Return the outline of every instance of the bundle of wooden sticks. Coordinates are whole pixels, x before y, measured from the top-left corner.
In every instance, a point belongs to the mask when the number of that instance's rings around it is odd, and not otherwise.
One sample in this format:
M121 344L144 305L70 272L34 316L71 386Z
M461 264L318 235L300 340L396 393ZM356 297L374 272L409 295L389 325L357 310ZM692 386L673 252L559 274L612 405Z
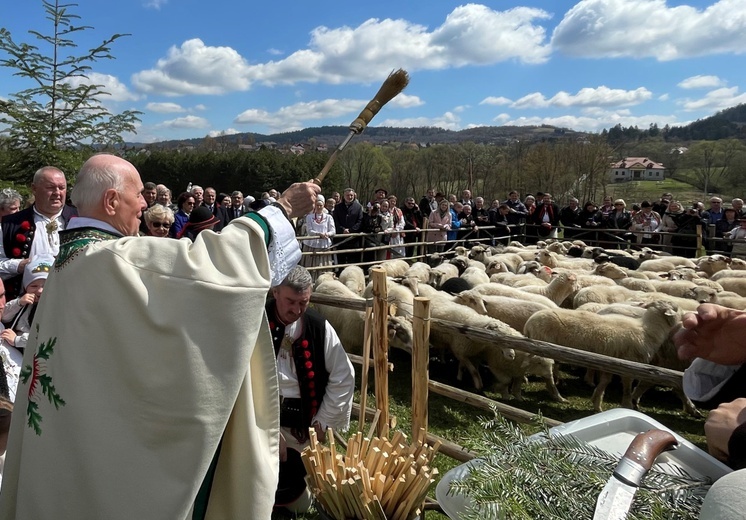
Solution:
M420 515L423 502L438 470L430 467L440 444L430 446L419 441L409 444L404 434L398 430L391 439L375 437L371 439L359 432L350 438L344 455L337 452L332 430L328 430L329 446L320 445L312 428L310 429L310 444L301 454L307 472L306 481L325 513L335 520L411 520Z

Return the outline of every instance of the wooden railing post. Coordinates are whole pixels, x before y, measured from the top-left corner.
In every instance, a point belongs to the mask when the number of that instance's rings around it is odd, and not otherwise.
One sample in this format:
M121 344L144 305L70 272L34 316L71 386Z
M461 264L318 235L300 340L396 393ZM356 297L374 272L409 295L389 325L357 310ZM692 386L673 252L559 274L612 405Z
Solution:
M418 297L414 299L413 312L413 341L412 364L412 433L413 439L424 443L428 428L428 393L429 371L429 345L430 323L430 299Z
M386 271L381 268L372 268L369 273L373 283L373 294L374 298L373 313L373 349L376 407L381 412L375 430L378 437L388 437L390 423L389 412L388 379L388 299Z

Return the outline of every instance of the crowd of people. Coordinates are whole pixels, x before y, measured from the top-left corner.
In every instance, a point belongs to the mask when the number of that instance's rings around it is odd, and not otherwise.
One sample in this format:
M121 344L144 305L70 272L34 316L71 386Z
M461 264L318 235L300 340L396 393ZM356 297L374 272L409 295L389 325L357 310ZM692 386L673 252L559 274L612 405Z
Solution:
M308 307L313 283L313 268L411 256L425 239L428 251L441 251L463 236L503 242L520 232L526 241L543 238L611 235L676 251L699 225L714 236L736 240L746 238L746 217L741 199L733 199L726 209L718 197L686 207L667 192L655 203L644 201L628 209L624 200L605 197L601 206L572 198L561 208L547 192L521 198L517 190L489 203L465 189L460 198L429 189L421 199L397 197L381 187L364 203L351 187L324 197L312 183L297 183L281 194L271 189L256 199L236 190L228 194L192 185L172 202L168 187L141 181L136 168L119 157L99 153L84 163L68 206L65 174L53 166L35 172L28 203L13 189L0 190L0 276L4 282L0 299L0 453L9 440L0 504L0 518L86 517L94 506L96 515L109 518L158 517L177 518L268 517L272 509L280 506L299 513L311 503L298 453L308 443L309 427L322 440L328 427L344 429L349 425L355 373L332 326ZM738 366L727 375L741 389L743 313L705 305L697 316L690 314L676 340L682 356ZM741 448L746 400L723 402L708 421L708 440L720 458L737 467L746 466ZM739 354L721 352L711 338L725 333ZM719 490L736 503L742 500L742 489L734 494L728 480ZM202 320L191 320L194 299L199 298ZM22 419L8 424L14 401ZM41 498L37 491L54 487L58 492ZM304 250L313 253L301 257L298 236ZM335 254L314 254L334 247ZM218 233L199 237L208 228ZM222 330L218 343L212 330Z

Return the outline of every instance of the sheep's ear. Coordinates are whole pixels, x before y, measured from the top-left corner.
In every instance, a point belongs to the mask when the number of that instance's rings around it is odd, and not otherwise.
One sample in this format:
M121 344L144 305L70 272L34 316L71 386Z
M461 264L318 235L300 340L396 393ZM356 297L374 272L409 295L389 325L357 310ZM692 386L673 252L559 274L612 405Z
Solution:
M388 310L389 316L396 316L397 310L398 308L396 304L394 303L393 303L389 305L389 309Z

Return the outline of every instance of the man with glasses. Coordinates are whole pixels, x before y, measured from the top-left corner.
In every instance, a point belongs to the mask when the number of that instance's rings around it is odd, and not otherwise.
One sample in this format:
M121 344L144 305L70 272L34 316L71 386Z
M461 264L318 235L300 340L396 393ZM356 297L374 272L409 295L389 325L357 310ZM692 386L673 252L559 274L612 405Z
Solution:
M216 202L217 196L217 191L212 187L206 187L204 190L204 197L202 205L208 208L211 212L219 221L212 230L219 232L228 222L228 217L225 208Z
M704 212L703 212L701 216L704 224L708 225L712 224L713 225L723 218L722 199L718 197L712 197L710 200L710 208Z

